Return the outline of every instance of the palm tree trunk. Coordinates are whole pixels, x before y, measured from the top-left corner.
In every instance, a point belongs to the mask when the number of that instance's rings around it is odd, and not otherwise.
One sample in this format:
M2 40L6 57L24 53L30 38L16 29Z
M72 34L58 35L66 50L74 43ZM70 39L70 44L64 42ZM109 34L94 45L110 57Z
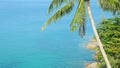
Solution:
M107 66L107 68L111 68L111 66L107 56L103 48L103 46L100 40L98 33L96 29L92 15L90 8L89 1L89 0L84 1L86 2L86 6L88 11L88 15L89 15L92 26L96 39L98 43L98 45L102 54L104 59Z

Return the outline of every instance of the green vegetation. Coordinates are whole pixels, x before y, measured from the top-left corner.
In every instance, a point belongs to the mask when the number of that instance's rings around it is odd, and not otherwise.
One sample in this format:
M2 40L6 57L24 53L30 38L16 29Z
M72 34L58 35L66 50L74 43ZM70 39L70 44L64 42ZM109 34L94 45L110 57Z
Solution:
M97 30L98 30L99 35L102 42L104 46L104 48L106 52L106 53L109 58L112 68L120 68L120 18L116 17L117 18L112 18L102 21ZM106 68L106 66L102 56L100 52L101 51L99 51L96 56L98 57L96 58L99 63L100 68Z
M109 23L107 24L106 23L102 23L104 26L101 26L101 28L98 29L99 34L100 34L100 38L99 39L99 36L97 32L96 27L94 23L94 20L92 16L90 5L90 0L52 0L49 7L48 12L48 14L52 12L53 9L57 10L42 26L41 28L42 30L45 29L45 28L47 25L52 23L60 18L65 15L70 13L72 10L75 4L76 6L77 4L77 7L74 15L72 20L70 24L70 28L72 32L73 31L77 29L79 29L80 35L83 36L85 35L85 23L86 17L86 13L87 11L91 22L91 23L95 36L96 39L98 43L99 48L102 54L102 55L104 58L107 68L111 68L111 66L109 62L108 58L105 52L103 48L103 45L104 44L105 46L104 47L107 53L107 54L111 54L109 55L108 56L111 57L111 55L115 55L120 53L119 52L120 51L117 51L118 53L116 53L117 48L112 50L111 47L113 47L113 48L117 46L118 45L114 45L113 42L112 40L114 40L114 44L115 43L119 45L118 41L120 40L118 38L111 37L114 35L116 37L116 35L113 34L115 33L119 33L119 30L118 32L116 31L113 32L113 28L111 31L111 33L113 33L112 35L109 35L110 30L108 30L108 27L111 28L113 27L114 29L114 26L110 27ZM120 0L99 0L100 5L103 10L110 11L114 13L115 14L120 14ZM107 27L103 29L106 32L102 37L101 33L103 31L100 31L99 30L99 29L103 30L101 29L105 26ZM103 42L104 43L102 44L100 39L101 37L102 40ZM107 37L109 37L113 39L108 39ZM119 59L117 58L112 58L117 60ZM110 46L108 45L113 45L113 46L108 47ZM115 50L115 53L112 52L114 52ZM114 22L113 20L112 22ZM105 25L103 24L105 24L107 25Z
M103 10L113 12L113 14L118 14L116 15L120 14L120 0L99 0L100 5Z
M84 36L85 34L85 22L87 15L86 17L86 12L88 12L88 15L90 19L93 31L94 31L95 37L98 43L99 48L104 58L106 64L108 68L111 68L111 66L109 62L108 58L103 48L103 46L100 39L96 29L96 27L94 23L94 19L93 19L91 10L90 5L90 0L52 0L49 7L48 12L48 14L52 12L53 8L54 9L56 10L54 14L53 12L53 15L43 24L41 28L42 30L45 29L45 28L47 25L52 23L60 18L65 15L70 13L72 10L75 4L77 7L75 10L75 13L72 20L70 24L70 30L73 31L77 29L79 29L79 32L81 36ZM116 3L112 3L112 1L110 0L109 1L105 0L99 0L101 6L107 4L116 4ZM114 6L115 9L115 7L118 8L114 11L119 11L117 10L119 7ZM105 7L101 7L101 8L105 8L109 6L103 6ZM112 0L114 1L116 2L116 0ZM105 1L106 3L103 2ZM109 9L108 11L110 11Z

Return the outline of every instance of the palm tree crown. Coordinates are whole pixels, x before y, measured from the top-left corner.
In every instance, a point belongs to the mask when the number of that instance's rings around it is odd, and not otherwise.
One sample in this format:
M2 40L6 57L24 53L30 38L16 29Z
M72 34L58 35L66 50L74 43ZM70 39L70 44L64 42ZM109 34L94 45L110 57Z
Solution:
M69 14L72 10L74 5L77 4L77 8L74 16L70 24L70 30L73 31L79 27L81 37L82 36L86 35L85 34L85 22L86 14L85 9L84 0L52 0L50 5L48 9L48 13L49 13L54 9L59 8L47 21L43 24L41 29L43 30L46 26L47 25L51 23L60 18L66 14ZM63 7L60 7L61 6Z
M114 13L112 14L120 14L120 0L99 0L99 3L102 9L106 11L110 11Z

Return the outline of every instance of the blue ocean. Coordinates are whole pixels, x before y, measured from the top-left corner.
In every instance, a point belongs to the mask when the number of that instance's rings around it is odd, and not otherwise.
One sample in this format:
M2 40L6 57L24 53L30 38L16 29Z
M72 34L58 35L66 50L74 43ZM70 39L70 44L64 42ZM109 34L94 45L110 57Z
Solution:
M89 19L90 18L87 18L86 23L86 34L82 39L79 35L78 31L70 32L70 22L73 17L75 9L73 11L71 14L65 16L54 23L50 25L48 25L46 29L43 31L40 30L41 25L52 15L47 15L47 11L49 4L51 0L0 0L0 68L82 68L86 67L84 66L87 62L91 62L95 61L93 57L95 51L87 49L85 46L88 41L93 37L93 33ZM106 17L110 17L112 15L108 12L104 12L100 9L99 4L97 0L91 0L91 6L94 18L96 23L94 24L98 25L103 15Z

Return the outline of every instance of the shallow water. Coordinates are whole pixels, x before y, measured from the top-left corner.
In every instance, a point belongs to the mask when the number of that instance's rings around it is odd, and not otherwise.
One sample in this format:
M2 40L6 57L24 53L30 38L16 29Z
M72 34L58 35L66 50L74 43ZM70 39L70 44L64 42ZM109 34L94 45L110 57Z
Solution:
M14 0L9 1L5 0L5 1L0 0L0 68L84 68L84 64L87 62L91 62L95 60L93 59L92 55L94 54L94 51L89 50L85 48L86 41L87 43L93 35L93 32L89 23L89 19L87 19L86 24L86 35L84 38L80 38L78 32L79 31L71 32L69 30L69 22L71 21L73 14L73 13L67 16L68 15L65 16L61 19L56 22L56 24L52 24L43 31L40 31L40 27L45 21L48 17L46 15L50 0L30 1L25 0L19 1L20 0L12 1ZM93 0L91 2L91 7L95 7L92 10L93 14L96 24L100 21L100 18L101 14L105 14L106 17L110 17L111 16L110 13L106 12L102 12L98 6L98 4L94 3L97 1ZM97 12L100 11L99 13Z

